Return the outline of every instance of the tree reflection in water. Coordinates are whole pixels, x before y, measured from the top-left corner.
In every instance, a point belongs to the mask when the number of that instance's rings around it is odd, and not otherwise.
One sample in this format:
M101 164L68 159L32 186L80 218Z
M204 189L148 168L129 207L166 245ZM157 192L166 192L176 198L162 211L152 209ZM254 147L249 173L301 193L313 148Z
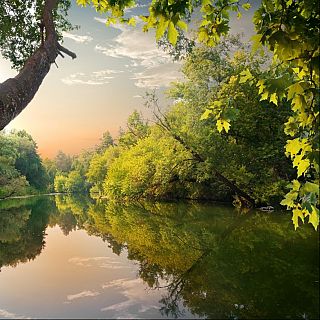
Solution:
M101 237L112 249L115 254L120 255L124 248L128 251L128 259L137 261L139 266L138 276L143 279L150 289L166 288L166 293L161 300L161 314L170 317L181 317L186 308L200 317L217 318L275 318L319 318L318 290L319 262L318 248L319 242L317 233L307 226L294 231L288 215L283 213L268 214L257 212L240 213L230 207L208 204L186 203L138 203L127 205L121 205L111 202L94 202L84 197L57 196L54 203L49 199L18 207L1 208L0 225L2 232L0 238L0 265L12 265L32 259L41 252L44 245L44 232L47 225L53 226L58 224L66 235L77 228L85 229L88 234Z
M40 254L45 245L45 230L48 224L49 219L50 209L55 208L53 201L49 202L47 198L40 199L30 198L31 199L7 200L0 203L0 271L3 266L15 266L20 263L24 263L34 259Z

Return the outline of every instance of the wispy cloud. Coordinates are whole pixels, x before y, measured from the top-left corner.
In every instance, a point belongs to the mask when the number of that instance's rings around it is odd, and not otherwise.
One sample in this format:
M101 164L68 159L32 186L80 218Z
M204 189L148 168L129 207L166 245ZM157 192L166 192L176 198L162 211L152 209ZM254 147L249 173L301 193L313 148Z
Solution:
M110 257L90 257L86 258L82 257L75 257L68 260L70 263L74 263L78 266L87 267L95 267L111 269L120 269L129 268L129 266L124 265L119 262L119 261L115 260Z
M13 313L10 312L4 309L0 309L0 317L4 318L13 319L30 319L32 318L28 317L20 315Z
M143 283L141 279L118 279L106 284L102 286L103 289L114 288L119 288L124 296L126 300L121 302L110 305L101 309L101 311L111 311L115 312L115 316L118 318L128 317L128 312L130 307L135 306L139 306L138 313L143 313L151 309L159 309L158 306L151 303L146 305L145 296L145 289ZM137 318L137 315L130 314L130 318ZM152 297L151 293L148 297Z
M149 89L169 86L171 82L179 80L182 76L179 70L179 66L171 64L166 64L152 68L147 69L142 72L133 73L134 75L131 79L135 80L135 85L140 88L147 88Z
M97 71L90 73L92 74L88 74L81 72L75 73L70 75L67 77L62 79L62 82L68 85L80 84L93 85L101 85L109 83L108 79L109 80L114 78L115 77L110 75L113 75L118 74L124 72L120 70L116 70L107 69L103 70Z
M70 295L67 296L67 300L70 301L71 301L82 298L89 297L94 297L100 295L100 293L96 291L92 291L88 290L87 291L83 291L79 293Z
M129 26L120 24L111 25L112 27L122 31L106 44L98 44L95 46L95 50L107 56L120 59L123 58L130 60L124 65L133 75L130 79L135 80L135 86L142 88L156 88L168 86L171 82L181 78L181 74L179 71L180 63L173 63L170 55L158 48L155 42L155 37L152 31L147 33L142 32L140 22L137 27L133 28ZM105 20L100 18L95 18L97 22L105 23Z
M107 56L117 58L128 58L132 60L132 62L139 66L147 67L153 67L165 63L170 62L171 60L170 56L166 53L158 48L155 42L155 38L152 32L145 33L141 29L140 25L134 28L126 25L115 25L111 25L122 32L113 39L113 43L109 43L105 45L96 45L95 50L104 54ZM94 19L100 22L104 22L106 21L100 18L96 18Z
M62 34L64 38L68 38L73 40L78 43L87 43L92 41L94 39L90 36L86 35L77 35L69 33L64 31Z

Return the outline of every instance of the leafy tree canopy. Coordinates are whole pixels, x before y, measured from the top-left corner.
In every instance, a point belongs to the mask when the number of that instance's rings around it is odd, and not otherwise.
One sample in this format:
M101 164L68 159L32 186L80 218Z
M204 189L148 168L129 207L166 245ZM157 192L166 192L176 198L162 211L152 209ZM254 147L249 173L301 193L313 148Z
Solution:
M11 61L14 68L19 69L23 66L24 63L36 49L43 40L44 34L43 35L44 30L41 19L45 1L41 0L2 0L0 6L0 51L3 56ZM62 32L73 29L70 23L67 19L67 13L71 4L70 0L60 0L58 6L53 13L55 25L59 40L62 40Z
M258 74L253 74L250 66L232 80L239 84L246 83L259 88L260 100L266 100L276 105L285 100L290 103L293 114L286 123L284 131L288 136L285 151L297 173L296 178L291 181L290 191L281 203L293 212L293 220L296 227L300 218L303 222L307 218L316 228L319 223L319 120L319 20L320 10L317 0L291 0L277 1L262 0L259 9L255 12L253 20L256 30L254 38L255 50L260 50L262 45L270 49L273 54L274 63L283 65L283 72L269 79L261 79ZM235 12L241 18L242 11L251 9L249 1L233 0L154 0L149 3L149 15L140 17L144 22L144 30L156 29L156 39L161 40L164 36L172 45L176 45L180 35L187 30L193 14L200 12L201 17L195 27L198 41L209 46L217 44L221 37L227 34L229 30L230 13ZM31 54L36 43L41 43L41 28L37 30L38 16L47 1L2 1L0 7L1 26L0 30L0 44L3 54L12 61L15 67L21 66L26 57ZM92 5L98 12L106 14L108 24L120 21L132 25L136 23L135 18L125 17L125 9L133 7L138 3L133 0L77 0L78 4L83 6ZM212 118L220 132L229 132L232 119L227 95L221 95L217 101L209 105L202 118ZM65 18L70 1L60 0L58 9L54 9L53 16L57 29L63 30L71 27ZM11 120L16 114L11 114L6 117ZM288 82L288 74L295 80Z
M285 67L283 73L266 81L257 75L253 75L250 68L243 70L238 78L237 83L248 83L259 88L260 99L269 101L277 105L283 100L289 100L293 114L286 123L285 133L289 136L286 147L286 154L292 161L293 167L297 169L296 179L292 180L290 191L282 202L289 209L293 209L293 222L297 227L299 218L303 221L306 217L316 228L319 223L319 113L319 38L320 12L318 0L304 0L298 1L292 0L278 1L261 0L260 8L255 12L253 20L256 30L256 34L253 39L257 51L263 45L269 48L273 54L274 63L281 64ZM221 37L227 34L229 30L230 12L237 12L238 17L241 17L241 10L250 10L250 1L224 0L174 1L168 0L153 0L149 6L149 15L140 18L144 21L144 31L154 27L156 31L156 39L160 40L164 36L174 46L177 42L181 31L186 31L192 14L199 9L201 13L200 23L196 25L198 41L210 46L217 44ZM77 0L78 4L85 6L90 4L95 7L97 11L107 15L107 24L118 21L135 24L134 18L124 19L124 9L137 5L135 1L111 1ZM202 118L207 118L212 115L218 130L228 132L230 128L230 114L227 94L207 109ZM287 82L288 73L294 77L294 81ZM218 112L213 111L218 108Z

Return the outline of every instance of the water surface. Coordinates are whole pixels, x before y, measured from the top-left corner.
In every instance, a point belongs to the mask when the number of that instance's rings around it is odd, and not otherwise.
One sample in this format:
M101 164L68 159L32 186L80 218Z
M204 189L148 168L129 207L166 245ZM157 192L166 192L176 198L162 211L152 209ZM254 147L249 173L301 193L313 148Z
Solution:
M245 319L249 318L270 319L289 318L312 319L319 318L319 273L318 234L308 225L294 231L289 215L282 212L267 213L255 212L240 213L232 207L213 204L187 203L138 203L125 205L109 202L95 202L84 197L56 196L4 201L0 202L0 318L206 318Z

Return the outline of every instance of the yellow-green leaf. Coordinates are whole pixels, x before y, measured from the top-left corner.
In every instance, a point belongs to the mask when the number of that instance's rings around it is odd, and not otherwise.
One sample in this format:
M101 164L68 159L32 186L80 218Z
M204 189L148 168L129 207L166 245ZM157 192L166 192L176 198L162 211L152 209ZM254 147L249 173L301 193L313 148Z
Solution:
M292 110L295 112L300 111L298 112L302 112L305 109L306 105L306 104L305 100L303 96L299 95L296 94L293 98L292 101Z
M240 74L240 79L239 83L243 83L247 82L247 81L252 79L253 77L250 71L250 70L247 69L243 71Z
M292 210L293 216L292 215L292 220L294 225L295 231L299 225L299 218L301 219L304 224L304 216L303 212L300 208L296 208Z
M170 20L168 27L168 38L169 42L173 45L176 45L177 40L178 36L178 32L175 27L173 22L171 21Z
M297 177L299 177L306 172L310 165L310 163L309 159L305 159L301 160L298 164L297 168L298 172Z
M292 190L295 191L299 191L300 187L300 182L299 181L295 179L295 180L292 181Z
M164 18L166 17L162 16L161 16L159 20L159 22L156 31L156 40L158 41L163 36L165 32L168 27L169 21Z
M277 95L278 94L274 93L270 95L269 101L275 103L273 104L278 105L278 102Z
M180 20L179 20L176 25L181 29L185 31L187 31L187 25L184 21Z
M258 88L259 86L259 90L258 94L262 94L265 88L266 88L264 80L259 79L256 85Z
M309 193L311 192L317 194L315 195L319 195L319 184L309 182L308 180L303 186L301 189L301 192L304 193Z
M245 10L249 10L251 7L250 3L244 3L243 5L242 3L242 8Z
M260 101L265 100L269 99L268 98L269 92L265 91L261 96Z
M213 111L209 109L206 109L204 113L201 115L200 120L204 120L209 118L208 117L212 114Z
M87 0L77 0L77 4L82 6L86 6L88 2Z
M227 132L229 131L230 127L230 123L227 121L223 119L219 119L216 124L217 128L218 131L221 132L224 130Z
M294 202L297 198L298 196L298 192L290 191L290 192L286 194L284 199L280 202L281 205L286 206L287 206L288 209L293 207L295 206Z
M301 144L299 138L295 138L297 139L289 140L288 139L286 146L285 145L286 153L287 153L292 157L296 155L300 151L301 147Z
M136 21L134 17L131 17L128 21L128 25L135 26L136 26Z
M255 35L251 37L252 45L252 50L254 54L258 49L262 47L261 38L262 40L262 35L258 34Z
M311 208L312 206L312 211L309 215L309 223L311 223L316 231L319 225L319 211L316 207L312 205Z
M200 42L206 43L208 41L209 37L208 32L205 30L201 30L198 34L198 38Z
M302 86L301 87L300 83L294 83L294 84L288 87L287 99L290 100L295 96L293 95L299 94L303 94L304 90Z

